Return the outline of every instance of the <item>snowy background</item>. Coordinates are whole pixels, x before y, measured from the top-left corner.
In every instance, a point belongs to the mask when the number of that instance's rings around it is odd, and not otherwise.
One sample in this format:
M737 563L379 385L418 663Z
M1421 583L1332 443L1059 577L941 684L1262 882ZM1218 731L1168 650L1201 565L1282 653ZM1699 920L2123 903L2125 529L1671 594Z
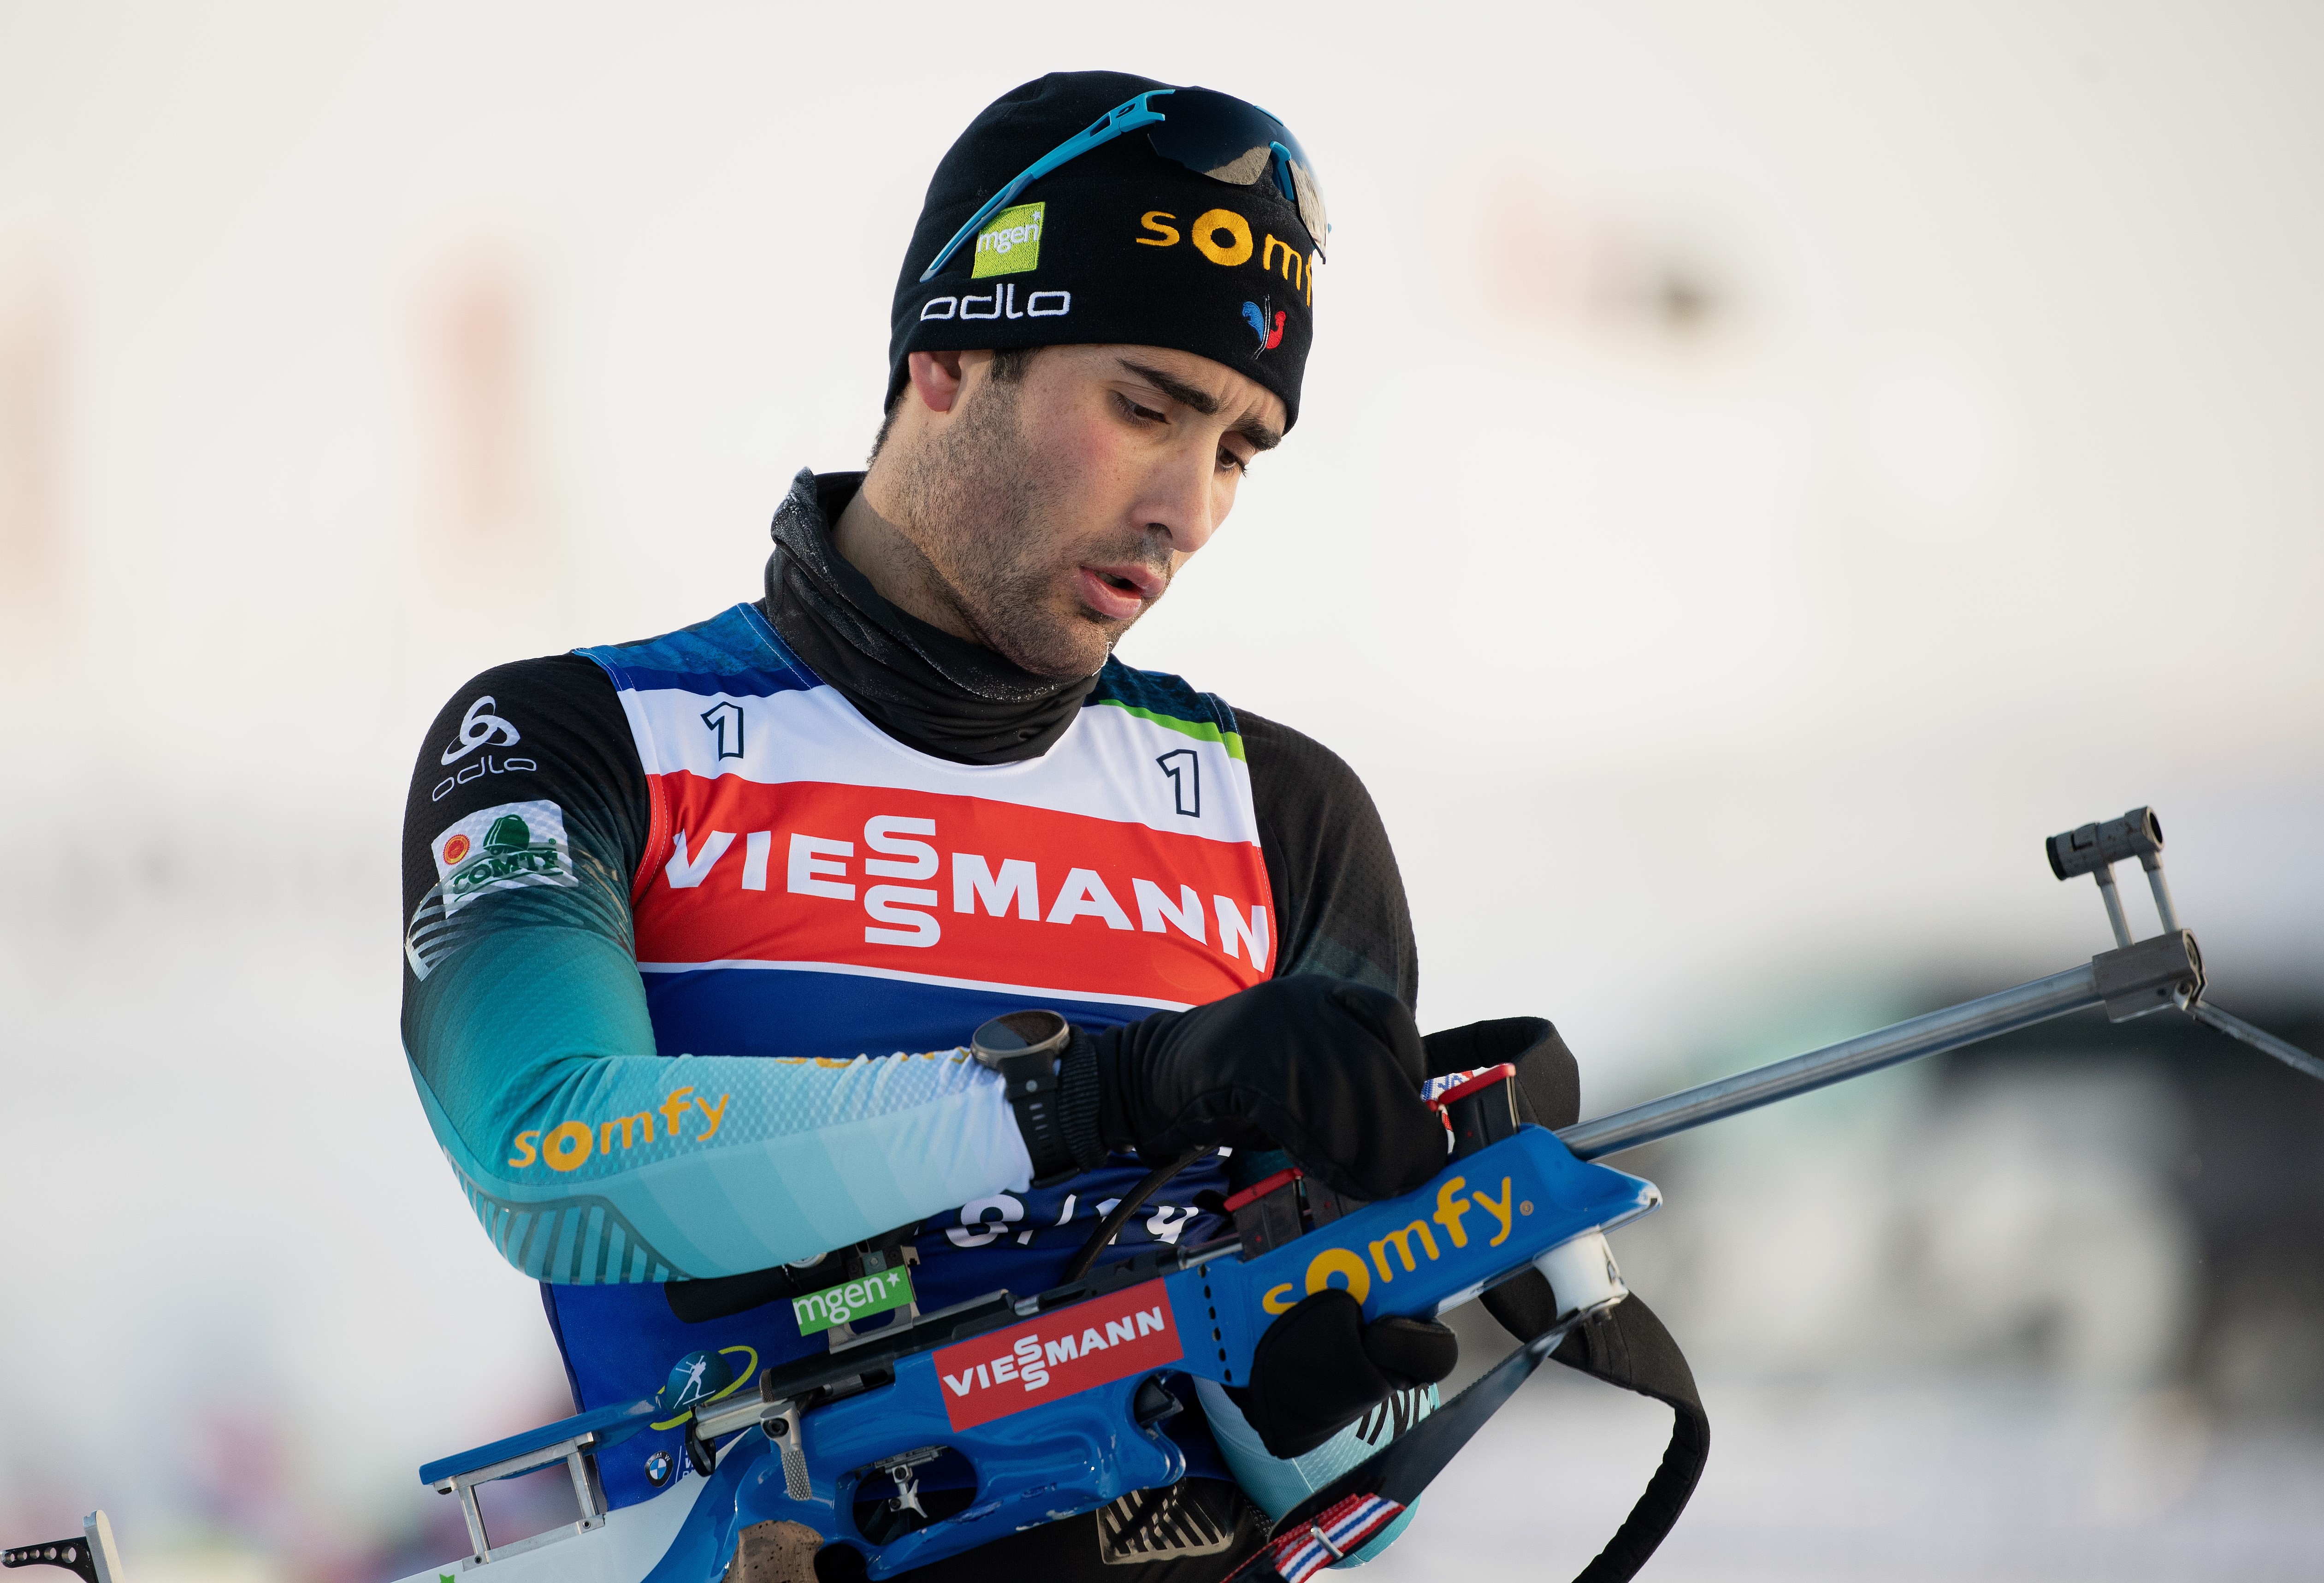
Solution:
M1299 431L1251 477L1231 525L1124 651L1322 736L1364 773L1397 838L1422 931L1425 1026L1539 1010L1582 1055L1588 1113L2075 963L2108 942L2096 896L2049 878L2041 838L2151 801L2219 1002L2324 1048L2324 11L2301 5L1686 5L1249 8L0 5L0 1541L62 1535L102 1503L145 1583L384 1580L461 1548L418 1462L567 1409L534 1291L492 1255L431 1144L397 1052L396 824L417 733L460 680L492 661L665 630L757 593L767 518L795 467L856 466L878 419L889 290L928 171L982 103L1042 69L1108 65L1240 92L1283 114L1318 159L1337 225ZM1652 1576L1685 1579L2260 1578L2324 1574L2324 1097L2208 1034L2073 1023L1984 1058L1897 1073L1627 1159L1671 1199L1616 1246L1697 1362L1715 1427L1711 1472ZM1654 1463L1667 1414L1582 1380L1534 1385L1443 1482L1386 1577L1567 1577L1606 1538Z

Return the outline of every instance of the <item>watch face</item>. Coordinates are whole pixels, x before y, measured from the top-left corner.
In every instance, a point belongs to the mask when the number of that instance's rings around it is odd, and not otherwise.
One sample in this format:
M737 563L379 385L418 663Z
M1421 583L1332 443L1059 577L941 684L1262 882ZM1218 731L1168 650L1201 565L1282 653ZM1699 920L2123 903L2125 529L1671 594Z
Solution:
M989 1067L997 1065L1003 1059L1030 1054L1061 1054L1071 1039L1070 1026L1060 1014L1048 1010L1025 1010L1000 1015L984 1023L973 1036L972 1051L979 1060Z

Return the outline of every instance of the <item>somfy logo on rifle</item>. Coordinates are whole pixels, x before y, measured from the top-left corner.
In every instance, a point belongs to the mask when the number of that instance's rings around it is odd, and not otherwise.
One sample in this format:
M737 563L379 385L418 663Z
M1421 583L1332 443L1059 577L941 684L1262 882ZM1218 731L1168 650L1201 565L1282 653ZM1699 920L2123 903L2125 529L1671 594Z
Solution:
M1432 1214L1360 1245L1331 1245L1322 1235L1303 1274L1304 1293L1286 1282L1262 1293L1260 1306L1270 1315L1285 1313L1305 1295L1310 1295L1338 1283L1360 1303L1372 1292L1375 1268L1381 1284L1392 1283L1398 1273L1409 1273L1476 1244L1486 1249L1498 1247L1508 1239L1514 1224L1512 1179L1504 1175L1497 1196L1470 1186L1467 1177L1454 1176L1440 1184ZM1530 1216L1535 1208L1529 1199L1516 1205L1515 1215ZM1474 1211L1482 1223L1473 1234L1464 1221ZM1443 1248L1430 1222L1445 1233ZM1471 1196L1459 1196L1466 1187Z

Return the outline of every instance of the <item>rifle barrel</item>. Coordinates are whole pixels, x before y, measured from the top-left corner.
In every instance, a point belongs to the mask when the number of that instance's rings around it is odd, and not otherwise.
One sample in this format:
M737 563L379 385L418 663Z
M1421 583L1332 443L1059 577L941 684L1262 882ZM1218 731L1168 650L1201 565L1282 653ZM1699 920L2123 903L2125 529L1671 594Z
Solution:
M1575 1156L1586 1160L1605 1156L1874 1070L1977 1042L2104 1003L2092 965L2085 965L1889 1026L1833 1045L1683 1090L1556 1132Z

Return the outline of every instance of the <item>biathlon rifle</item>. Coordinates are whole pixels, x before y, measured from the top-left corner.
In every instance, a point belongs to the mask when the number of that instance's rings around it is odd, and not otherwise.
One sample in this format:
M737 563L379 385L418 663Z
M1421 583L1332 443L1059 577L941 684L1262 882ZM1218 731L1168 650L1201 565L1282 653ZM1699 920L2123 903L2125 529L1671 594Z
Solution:
M826 1354L767 1368L749 1388L695 1408L685 1430L687 1462L667 1491L636 1505L608 1513L595 1459L670 1411L658 1398L593 1411L423 1467L422 1481L459 1499L473 1547L453 1571L488 1570L492 1583L586 1575L613 1583L715 1583L735 1553L738 1534L765 1522L799 1525L819 1540L816 1576L887 1578L1039 1523L1095 1510L1181 1479L1186 1461L1165 1425L1183 1406L1174 1379L1245 1384L1265 1328L1305 1295L1337 1285L1359 1299L1365 1317L1436 1318L1500 1283L1537 1270L1554 1295L1554 1320L1471 1386L1284 1517L1247 1577L1302 1580L1363 1544L1399 1514L1552 1349L1628 1297L1604 1235L1660 1202L1653 1184L1595 1162L1603 1157L1844 1079L2092 1008L2117 1022L2175 1008L2320 1078L2324 1061L2203 1003L2204 967L2194 937L2180 926L2162 870L2163 831L2148 808L2051 838L2047 854L2057 877L2096 876L2117 943L2082 966L1556 1132L1517 1121L1512 1066L1491 1067L1437 1096L1452 1140L1446 1168L1415 1193L1368 1204L1343 1199L1295 1168L1229 1199L1235 1234L1199 1246L1155 1248L1101 1267L1094 1260L1139 1202L1194 1155L1162 1167L1105 1218L1063 1285L1025 1297L1003 1291L853 1337ZM492 1544L476 1499L478 1486L564 1463L580 1508L577 1521L510 1544ZM948 1447L975 1475L968 1504L937 1518L918 1506L912 1471ZM2135 856L2147 873L2163 931L2134 940L2113 878L2113 865ZM892 1489L913 1514L866 1532L857 1515ZM5 1553L5 1565L58 1564L36 1547ZM1677 1514L1674 1506L1628 1566L1633 1571Z

